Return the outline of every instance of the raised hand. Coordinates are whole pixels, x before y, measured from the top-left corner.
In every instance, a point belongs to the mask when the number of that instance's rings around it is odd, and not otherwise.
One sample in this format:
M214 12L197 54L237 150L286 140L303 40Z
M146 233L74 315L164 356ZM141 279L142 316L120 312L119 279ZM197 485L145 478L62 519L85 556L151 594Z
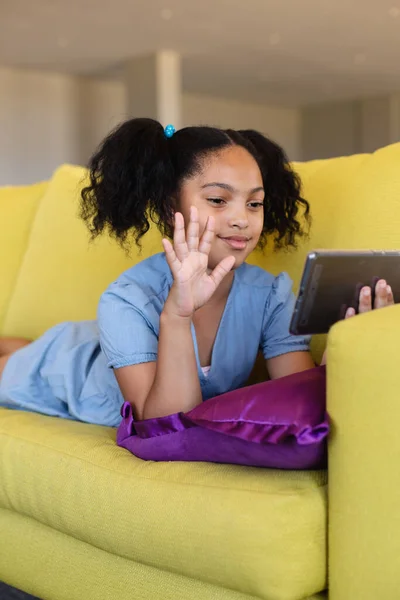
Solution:
M190 220L186 235L184 219L181 213L175 213L173 244L167 239L162 240L167 261L173 275L174 281L167 301L171 310L181 317L191 317L195 311L206 303L211 297L224 278L233 268L235 260L233 256L225 257L210 273L208 267L209 254L214 237L214 219L210 216L207 221L205 229L199 240L199 221L197 208L192 207L190 213Z

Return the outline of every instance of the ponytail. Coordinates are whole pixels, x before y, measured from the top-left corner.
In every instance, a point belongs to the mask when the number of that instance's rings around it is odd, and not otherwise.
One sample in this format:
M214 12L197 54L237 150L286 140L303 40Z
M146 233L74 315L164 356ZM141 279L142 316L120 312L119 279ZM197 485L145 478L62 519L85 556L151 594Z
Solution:
M89 162L90 175L90 184L81 191L81 216L87 224L93 238L106 231L124 244L128 234L132 232L137 243L150 228L149 217L162 228L163 224L171 222L172 209L165 201L174 190L174 173L168 146L169 142L160 123L154 120L142 118L129 120L121 125L106 138Z

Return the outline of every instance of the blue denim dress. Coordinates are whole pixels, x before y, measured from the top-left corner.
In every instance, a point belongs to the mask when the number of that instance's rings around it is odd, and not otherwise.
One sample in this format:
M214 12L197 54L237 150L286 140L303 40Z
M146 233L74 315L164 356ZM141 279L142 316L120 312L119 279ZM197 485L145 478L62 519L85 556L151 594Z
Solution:
M97 321L67 322L55 326L31 344L15 352L7 363L0 381L0 406L19 409L109 426L117 426L121 420L120 411L123 399L113 372L117 368L157 360L160 315L172 284L172 276L163 253L154 255L124 272L102 295L99 304ZM204 400L245 385L260 349L266 360L292 351L308 351L309 338L289 334L289 325L295 301L291 281L285 272L276 277L258 267L244 264L235 271L234 279L213 347L211 365L206 374L200 366L194 326L192 333L202 393Z

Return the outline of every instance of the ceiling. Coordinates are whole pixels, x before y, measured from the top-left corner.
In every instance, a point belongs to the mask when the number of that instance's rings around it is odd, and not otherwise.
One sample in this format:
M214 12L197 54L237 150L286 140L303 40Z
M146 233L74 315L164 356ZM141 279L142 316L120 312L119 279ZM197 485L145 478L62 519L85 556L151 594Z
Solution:
M189 91L284 106L297 106L312 103L378 95L400 90L400 0L364 0L80 0L0 0L0 65L24 67L85 75L114 75L124 60L161 49L175 49L183 55L184 88Z

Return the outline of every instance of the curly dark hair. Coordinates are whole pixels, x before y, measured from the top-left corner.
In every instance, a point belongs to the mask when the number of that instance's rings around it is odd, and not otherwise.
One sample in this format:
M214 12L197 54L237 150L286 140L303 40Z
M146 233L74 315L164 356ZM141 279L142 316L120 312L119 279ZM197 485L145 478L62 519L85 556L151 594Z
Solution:
M81 191L81 216L86 223L93 239L106 230L125 247L130 235L139 246L141 238L149 229L151 219L164 235L171 236L171 225L175 206L174 199L178 197L181 184L201 171L204 158L211 153L232 145L242 146L254 157L260 169L265 191L264 225L258 246L264 247L269 236L273 235L275 248L295 246L298 237L307 233L298 218L301 208L305 226L310 223L309 203L301 196L301 184L298 176L291 168L285 153L281 147L255 130L223 130L207 126L187 127L178 131L170 138L165 137L163 126L153 119L137 118L123 123L105 139L90 161L90 184Z

